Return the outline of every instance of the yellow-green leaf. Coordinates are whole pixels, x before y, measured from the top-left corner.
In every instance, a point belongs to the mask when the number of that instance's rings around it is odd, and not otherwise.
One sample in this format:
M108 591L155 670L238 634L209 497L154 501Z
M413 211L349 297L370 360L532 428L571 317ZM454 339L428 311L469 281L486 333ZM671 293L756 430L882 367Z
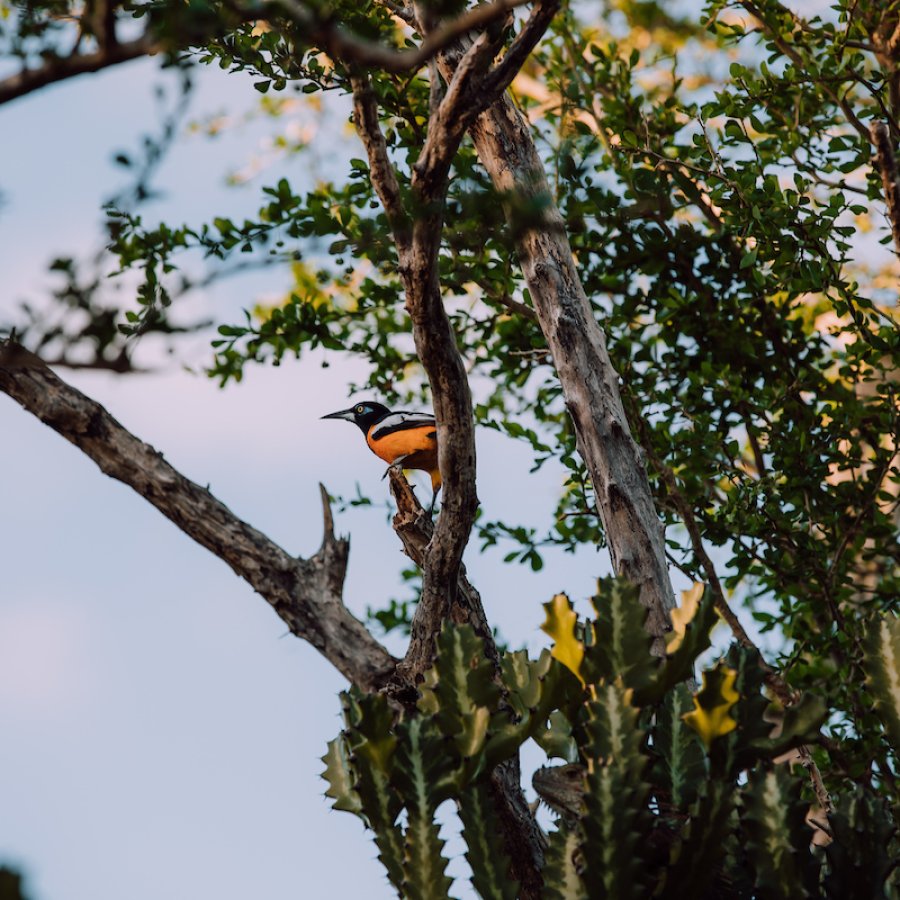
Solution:
M694 710L683 715L684 721L696 731L708 749L716 738L723 736L736 728L737 722L729 713L739 699L739 695L733 688L738 673L735 669L719 664L714 669L703 672L703 687L694 697Z
M585 682L580 672L585 650L583 643L578 639L576 629L578 618L567 595L563 593L559 593L543 606L547 618L540 628L556 642L551 652L553 657L577 676L583 685Z
M704 594L705 586L701 583L695 582L692 587L681 593L681 605L672 611L671 615L673 630L666 634L666 653L670 654L676 651L683 642L688 624L693 620L699 608L700 601Z

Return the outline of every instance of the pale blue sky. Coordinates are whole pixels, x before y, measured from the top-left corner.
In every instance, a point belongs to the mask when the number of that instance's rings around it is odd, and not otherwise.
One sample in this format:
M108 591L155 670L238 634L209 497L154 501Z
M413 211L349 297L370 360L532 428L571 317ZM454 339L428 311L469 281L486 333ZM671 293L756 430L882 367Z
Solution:
M24 868L33 900L110 900L391 897L373 845L354 816L329 811L319 776L325 743L338 732L340 676L308 646L289 636L271 609L223 564L191 541L129 489L105 477L87 458L4 396L0 398L0 859ZM61 372L173 463L290 551L309 556L321 541L318 481L337 493L352 494L356 480L376 499L388 495L381 463L366 450L355 428L317 417L343 405L359 369L335 362L327 371L313 358L276 369L250 369L244 383L221 392L211 381L170 366L160 374L128 378ZM3 148L0 262L5 282L0 315L48 283L45 265L55 253L89 253L99 242L100 204L123 180L110 161L114 151L131 148L156 122L151 90L159 74L146 60L53 88L0 109ZM540 605L559 589L583 599L609 567L606 554L587 549L576 557L549 553L544 572L500 566L503 550L467 559L492 621L514 645L545 646ZM210 142L195 137L181 142L158 179L167 196L146 213L197 221L216 212L241 216L257 207L257 187L225 190L222 176L256 151L274 123L261 122ZM479 434L479 495L488 516L537 524L554 503L560 473L549 467L533 477L525 450L490 432ZM397 576L405 561L382 510L355 510L338 517L338 530L353 536L346 600L356 613L402 592ZM219 285L191 300L190 311L227 320L261 294L284 287L277 273L259 273ZM247 110L259 98L248 80L201 69L194 113ZM360 154L354 139L336 126L329 131L326 166ZM308 184L313 159L301 155L264 178L288 174L297 188ZM197 366L209 357L203 344L192 343L188 361ZM455 895L472 896L466 883L457 881Z
M373 845L356 818L327 808L319 758L339 728L339 675L307 645L289 636L268 605L219 561L190 541L132 491L102 475L92 462L5 397L0 398L0 860L24 868L32 900L284 900L391 896ZM312 358L275 369L250 369L244 383L221 392L212 382L171 365L160 374L129 378L62 372L169 460L290 551L309 556L321 541L317 484L352 495L356 479L375 498L388 496L381 463L367 452L355 428L317 418L346 404L347 387L361 372L337 361L326 371ZM48 283L45 266L55 254L87 255L99 242L100 205L125 180L110 160L157 126L151 87L160 79L154 62L142 61L54 87L1 108L0 224L1 320L22 297L37 298ZM262 120L212 141L184 138L167 160L157 184L166 195L145 214L195 222L214 214L251 215L258 203L258 186L226 190L222 177L257 152L278 124ZM540 605L559 589L583 599L608 567L607 555L587 548L574 557L549 553L544 571L500 566L503 550L466 559L492 620L513 645L545 646ZM491 432L479 432L479 492L487 517L537 524L553 505L560 473L549 466L532 476L527 452ZM338 517L338 530L352 535L346 602L357 613L398 593L403 557L382 510L354 510ZM259 296L285 287L281 275L268 271L225 282L192 298L185 314L230 320ZM361 152L342 126L343 106L330 116L321 158L304 154L274 168L263 181L287 175L297 189ZM193 115L223 111L237 118L259 100L248 79L200 69ZM186 360L197 367L209 358L203 343L192 341ZM456 841L452 874L465 872ZM810 14L824 5L811 1L796 7ZM457 881L455 896L472 896L467 884Z

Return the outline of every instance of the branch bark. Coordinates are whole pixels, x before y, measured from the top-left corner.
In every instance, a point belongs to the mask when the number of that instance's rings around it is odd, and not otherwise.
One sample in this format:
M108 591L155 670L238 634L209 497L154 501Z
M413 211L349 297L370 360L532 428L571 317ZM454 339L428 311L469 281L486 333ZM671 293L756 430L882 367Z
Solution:
M895 251L900 255L900 179L896 160L888 127L883 122L876 122L871 127L871 139L875 149L875 162L882 179L886 209L894 243Z
M429 379L437 424L439 460L444 492L442 509L435 529L418 516L420 509L400 477L391 478L399 512L394 525L408 552L423 569L423 590L412 621L409 647L397 674L408 688L416 684L433 659L435 640L445 620L471 623L485 639L489 656L497 664L497 653L480 600L466 580L460 563L476 514L474 425L468 379L444 305L437 271L445 194L450 166L468 125L493 95L486 87L490 65L499 49L499 34L481 33L461 55L442 98L434 91L427 138L411 175L411 210L402 209L398 180L389 159L371 83L359 73L353 76L354 120L368 155L372 181L392 224L417 354ZM543 842L523 796L517 759L497 769L491 776L492 793L503 825L506 846L524 898L539 898L542 887ZM524 40L534 42L540 37L533 21ZM512 75L505 71L498 85L501 90ZM543 33L550 18L540 18Z
M320 18L311 10L296 0L275 0L275 5L281 7L291 19L306 30L312 42L317 44L334 58L344 63L377 68L394 74L419 68L444 48L469 32L483 30L506 18L511 11L534 0L496 0L478 5L459 16L448 20L429 32L415 49L400 51L360 38L328 21Z
M54 83L84 74L91 73L147 55L158 52L160 48L148 32L140 37L129 42L113 43L92 53L77 53L71 56L47 59L40 67L25 70L0 81L0 104L11 101Z
M425 369L431 387L438 434L439 466L443 481L442 511L435 532L423 553L423 591L412 622L411 640L399 673L413 686L432 661L436 636L457 600L459 567L476 513L474 424L468 380L442 300L437 267L447 175L464 129L455 115L465 101L466 89L461 76L431 114L426 142L411 178L415 216L403 209L397 180L378 121L378 109L371 84L362 74L352 77L355 123L367 152L372 180L393 228L417 354ZM467 68L476 71L489 63L485 40L479 39L468 58Z
M551 353L576 432L577 445L592 480L615 571L638 585L642 604L649 610L647 628L657 638L655 652L663 653L662 635L670 629L669 611L675 604L666 562L663 529L655 509L641 451L630 432L619 389L618 377L609 358L604 336L579 279L560 212L555 205L530 130L507 96L502 97L476 119L470 130L481 161L498 190L534 200L544 211L542 222L518 233L517 251L539 323ZM455 49L442 54L438 60L445 78L452 77L458 55Z
M352 683L367 691L379 690L393 674L397 662L343 605L342 593L350 542L335 537L327 497L323 492L325 526L322 547L309 559L293 557L257 530L237 517L208 491L183 476L164 460L161 454L126 430L103 407L57 377L39 358L10 340L0 342L0 389L90 457L104 473L134 489L186 534L225 562L270 604L292 633L310 643Z

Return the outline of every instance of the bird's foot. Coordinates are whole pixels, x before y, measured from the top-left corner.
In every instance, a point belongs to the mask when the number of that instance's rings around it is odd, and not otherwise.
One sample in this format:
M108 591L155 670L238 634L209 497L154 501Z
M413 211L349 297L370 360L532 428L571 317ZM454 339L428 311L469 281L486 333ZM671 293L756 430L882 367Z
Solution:
M385 471L382 477L382 480L386 479L392 470L398 473L402 473L403 469L403 465L402 464L406 457L405 455L392 463Z

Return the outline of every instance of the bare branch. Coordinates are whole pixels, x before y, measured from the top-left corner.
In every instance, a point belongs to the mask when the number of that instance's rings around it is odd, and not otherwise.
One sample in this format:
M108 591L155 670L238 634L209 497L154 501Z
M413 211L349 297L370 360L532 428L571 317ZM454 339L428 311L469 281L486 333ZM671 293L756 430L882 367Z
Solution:
M425 567L428 547L436 529L431 518L419 503L411 487L401 472L391 468L389 472L391 492L397 505L397 512L393 519L393 526L403 545L405 554L421 568ZM485 642L488 656L495 667L499 667L499 656L491 629L484 611L480 595L467 579L465 568L462 564L459 568L456 595L448 617L457 624L468 623ZM434 630L439 631L444 621L432 622Z
M539 0L517 36L501 60L489 76L483 90L492 99L505 91L517 74L545 32L560 7L560 0Z
M11 340L0 343L0 389L80 449L107 475L129 485L190 537L218 557L268 601L293 634L309 642L352 683L367 691L377 690L392 676L396 662L342 603L342 592L350 542L335 537L326 503L324 543L310 559L295 558L232 513L208 491L183 476L164 460L160 453L131 434L101 406L58 378L40 359Z
M408 234L410 215L403 208L397 181L380 128L377 105L368 80L356 76L353 81L355 121L368 155L373 186L381 199L393 228L417 354L429 379L437 425L439 467L443 482L442 508L435 528L424 514L403 478L392 474L392 487L399 507L394 525L408 553L423 569L423 590L412 621L409 647L392 685L402 701L432 662L436 639L445 621L468 622L485 638L489 656L497 666L497 653L479 597L465 578L461 562L476 514L474 421L467 375L443 304L438 276L438 261L447 178L477 95L480 77L496 54L498 38L483 34L473 42L456 77L448 78L448 91L431 113L426 143L412 173L412 229ZM522 898L540 898L543 853L540 835L522 794L517 760L499 767L491 775L492 791L501 820L515 878L520 882Z
M875 149L875 163L881 175L887 214L891 229L896 253L900 253L900 180L898 180L898 170L888 127L883 123L877 122L871 125L871 139Z
M410 223L402 202L400 189L396 174L388 156L387 145L379 123L377 102L367 75L351 75L353 98L354 124L366 150L370 168L371 181L385 210L399 253L404 253L410 241Z
M522 302L516 300L510 296L505 294L501 296L492 296L485 298L485 302L494 302L505 308L510 312L514 314L519 315L536 324L539 324L538 317L533 308ZM539 353L546 355L546 351L542 350Z
M25 69L14 75L0 81L0 104L11 101L56 82L62 81L79 75L91 73L144 56L159 52L161 48L149 34L145 33L141 37L129 42L113 43L92 53L78 53L69 56L46 59L42 65L33 69Z
M303 27L311 43L318 44L327 52L343 62L378 67L389 72L401 72L420 67L445 47L466 33L486 27L504 18L513 10L533 0L497 0L479 5L460 16L443 23L426 37L416 49L400 51L360 38L328 19L323 19L297 0L276 0L276 4L290 19ZM80 75L94 72L144 56L160 52L162 48L148 32L134 40L120 43L114 40L104 41L105 45L93 53L79 53L48 59L37 68L27 69L0 81L0 104L19 98L48 85ZM265 19L266 15L263 9L238 9L246 18Z
M432 661L435 641L443 622L456 603L459 567L478 505L475 489L475 453L472 405L466 373L451 325L443 307L437 264L443 218L443 204L450 164L465 130L451 116L466 85L462 79L451 87L430 119L426 144L412 174L412 190L415 215L410 228L410 215L404 210L396 175L391 165L378 119L378 107L367 77L353 75L354 120L368 154L372 183L385 208L394 233L417 354L429 378L437 424L439 467L443 481L442 510L435 533L424 554L422 595L413 620L409 647L399 674L414 686ZM487 54L493 50L486 38L477 40L469 57L473 71L487 64Z
M277 6L281 7L292 20L304 28L311 41L342 62L375 67L394 73L419 68L444 48L469 32L484 28L503 18L512 10L533 0L497 0L477 6L457 18L446 21L429 33L416 49L398 51L360 38L330 21L322 21L310 9L295 0L275 0Z
M426 140L413 171L412 185L422 206L443 202L450 167L469 123L481 107L479 103L481 78L495 55L497 45L487 33L482 33L469 46L437 107L430 114Z

